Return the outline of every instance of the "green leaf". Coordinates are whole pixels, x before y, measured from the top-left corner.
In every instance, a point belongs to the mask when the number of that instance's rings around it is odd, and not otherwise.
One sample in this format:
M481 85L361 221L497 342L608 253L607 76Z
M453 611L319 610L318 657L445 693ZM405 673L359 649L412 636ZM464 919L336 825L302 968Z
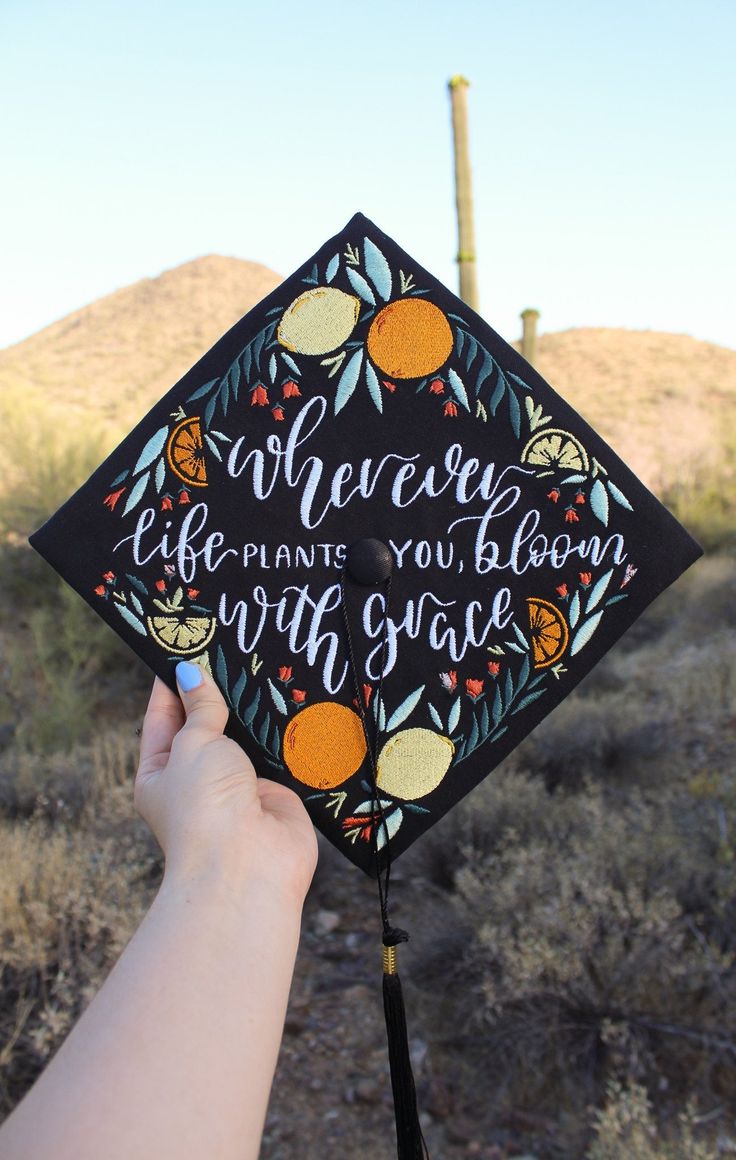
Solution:
M274 705L278 712L283 715L287 715L287 707L284 699L281 693L269 678L267 681Z
M247 683L247 673L244 667L233 689L231 701L233 706L234 711L238 714L240 701Z
M299 378L301 375L301 371L293 359L289 355L282 351L281 354L282 359L290 370Z
M507 668L504 691L504 699L507 706L510 705L514 695L514 682L510 671Z
M490 414L495 417L499 405L506 391L506 381L499 367L497 383L490 400L489 405Z
M144 609L138 597L135 592L131 592L130 597L131 602L136 611L141 617L144 616Z
M345 366L338 383L334 407L335 414L339 413L353 394L358 380L363 358L363 350L359 349L352 356Z
M461 698L459 695L453 704L448 717L448 734L453 734L457 728L459 723L461 708Z
M222 462L222 455L215 441L211 438L209 434L205 433L204 435L204 439L209 449L218 461Z
M406 720L418 703L426 686L422 685L406 697L405 699L394 712L389 719L385 727L385 732L391 732Z
M362 300L375 307L376 303L375 295L366 281L360 273L352 267L348 267L347 271L347 275L352 287Z
M467 744L467 753L475 749L478 743L479 735L479 729L477 721L473 714L471 729Z
M271 721L270 713L267 712L260 727L258 735L258 739L261 745L265 748L267 748L267 742Z
M219 395L219 391L212 396L212 397L207 404L204 414L204 426L208 429L213 419Z
M577 624L580 614L580 600L579 593L576 591L573 596L570 603L568 619L570 627L574 628Z
M490 730L489 714L487 702L483 701L482 705L481 720L481 739L484 740L487 736Z
M201 398L210 392L210 391L216 384L220 380L214 379L208 382L196 390L187 398L187 402L192 402Z
M609 480L605 481L608 490L614 500L620 505L630 511L634 511L630 503L626 497L620 490L620 489Z
M517 694L526 684L529 677L530 669L529 655L525 656L525 657L519 672L519 675L517 679L516 690Z
M596 630L604 611L602 609L583 623L573 639L570 649L570 656L576 655L588 642Z
M123 512L123 516L129 514L138 504L141 500L146 489L150 476L150 469L140 476L133 487L129 495Z
M160 494L165 481L165 461L163 457L158 460L155 471L154 483L157 494Z
M518 440L520 436L521 424L521 415L519 402L514 391L509 388L508 392L508 396L510 420L513 431Z
M123 619L138 633L143 636L147 636L148 632L143 622L132 612L125 605L119 604L113 604Z
M608 589L613 573L613 568L597 581L590 592L585 610L587 615L598 605Z
M368 237L364 237L364 264L366 272L376 289L379 295L384 301L388 301L391 295L392 287L392 275L387 260L379 249Z
M376 408L381 414L383 409L381 392L379 382L374 369L371 363L367 360L366 365L366 379L369 392Z
M435 707L429 702L427 706L429 713L434 725L444 734L444 725Z
M257 689L257 690L254 698L243 714L242 719L243 724L247 727L251 726L259 707L261 696L261 688Z
M143 595L148 596L148 590L145 584L138 578L130 574L126 573L126 578L135 589Z
M503 715L503 703L499 685L497 685L492 708L492 717L494 725L498 725Z
M228 696L229 680L226 662L222 646L218 645L217 649L216 672L217 681L226 697Z
M515 715L542 696L547 690L543 688L541 688L527 694L515 707L512 711L512 715Z
M448 382L455 396L460 404L468 411L470 410L468 398L464 384L454 369L449 368L448 373Z
M590 505L594 514L604 526L608 525L609 506L608 495L604 483L598 478L593 484L590 495Z
M528 652L530 646L523 633L516 623L517 622L513 622L512 627L517 637L524 649Z

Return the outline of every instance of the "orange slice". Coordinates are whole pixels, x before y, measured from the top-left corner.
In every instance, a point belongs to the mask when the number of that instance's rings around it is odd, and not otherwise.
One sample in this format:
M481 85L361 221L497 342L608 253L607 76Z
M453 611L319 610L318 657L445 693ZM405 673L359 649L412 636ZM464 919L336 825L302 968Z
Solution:
M207 486L207 477L200 421L200 417L190 417L181 421L171 432L166 447L166 457L170 468L181 480L192 486Z
M527 600L529 615L529 621L535 668L547 667L558 661L565 651L569 640L569 632L567 624L560 610L553 604L540 598L530 597Z
M214 635L217 619L205 616L190 616L183 611L179 614L173 613L147 617L148 630L156 643L169 652L178 655L188 655L201 653Z
M564 470L588 472L589 460L586 450L575 437L561 429L548 429L535 434L522 451L521 462L549 468L558 468Z
M453 334L446 316L436 305L420 297L408 297L389 303L377 315L371 324L367 340L368 354L379 369L392 378L403 379L417 378L434 373L448 360L453 347Z

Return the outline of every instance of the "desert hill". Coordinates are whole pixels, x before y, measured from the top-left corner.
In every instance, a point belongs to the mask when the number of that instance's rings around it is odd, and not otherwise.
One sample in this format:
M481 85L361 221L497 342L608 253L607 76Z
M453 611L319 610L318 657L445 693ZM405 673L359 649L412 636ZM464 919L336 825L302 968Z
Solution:
M136 420L245 312L279 283L278 274L256 263L212 255L185 264L101 298L0 353L0 393L9 399L30 395L42 398L54 408L83 412L87 421L99 420L109 427L111 439ZM601 328L543 334L538 343L538 368L545 378L579 410L646 481L656 488L681 481L711 458L721 459L724 442L736 428L736 352L683 335Z

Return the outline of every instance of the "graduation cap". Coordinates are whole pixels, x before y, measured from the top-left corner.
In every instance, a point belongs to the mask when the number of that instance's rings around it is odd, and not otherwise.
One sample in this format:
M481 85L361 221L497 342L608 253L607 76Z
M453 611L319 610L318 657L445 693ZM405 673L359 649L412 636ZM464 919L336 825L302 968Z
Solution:
M367 219L360 214L239 322L159 401L75 495L30 539L33 545L171 688L181 658L209 668L232 710L228 730L250 755L260 773L288 785L301 796L317 828L353 862L378 879L384 931L384 976L400 1156L422 1156L395 963L395 947L406 935L390 926L387 879L392 862L488 774L581 680L654 598L702 553L698 545L584 420L495 331Z

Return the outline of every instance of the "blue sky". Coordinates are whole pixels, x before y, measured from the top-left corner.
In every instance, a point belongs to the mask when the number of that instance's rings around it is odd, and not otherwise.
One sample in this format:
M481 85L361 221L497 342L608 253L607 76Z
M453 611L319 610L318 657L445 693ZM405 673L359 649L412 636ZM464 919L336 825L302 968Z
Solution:
M543 330L602 325L670 330L736 347L733 273L736 263L733 45L736 41L736 4L731 0L422 0L256 4L231 0L0 0L0 141L4 163L0 194L0 346L16 341L100 295L200 255L213 252L257 260L286 275L360 209L446 283L456 287L456 241L447 78L458 72L468 77L482 314L507 338L516 337L523 307L541 309Z

